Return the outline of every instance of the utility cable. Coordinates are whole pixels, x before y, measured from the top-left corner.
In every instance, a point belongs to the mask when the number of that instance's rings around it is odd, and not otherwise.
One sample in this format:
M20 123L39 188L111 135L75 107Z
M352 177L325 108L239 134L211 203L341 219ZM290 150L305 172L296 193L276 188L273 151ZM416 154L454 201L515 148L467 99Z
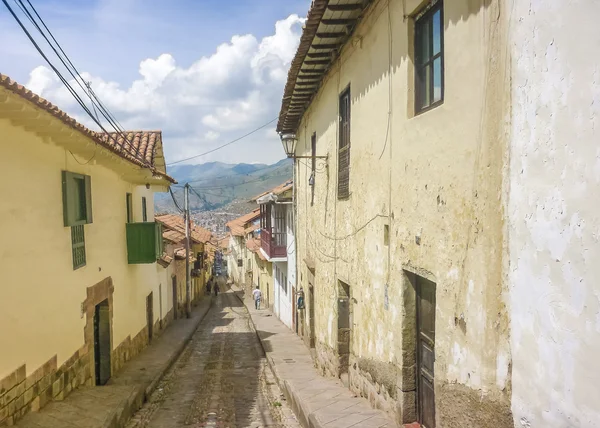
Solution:
M174 165L183 162L203 156L214 152L234 143L266 127L273 122L279 118L277 117L268 122L253 130L235 139L215 148L203 153L186 158L182 159L166 164L168 166ZM2 0L5 1L7 0Z
M174 203L174 204L181 214L182 213L185 211L179 206L179 205L175 197L171 188L170 186L169 188L169 192Z
M56 74L63 84L82 108L99 127L106 134L110 137L108 132L100 122L93 114L77 93L60 72L49 59L37 43L33 37L8 3L7 0L2 0L5 6L24 32L39 53ZM46 40L57 56L78 84L94 104L90 96L85 90L77 78L73 74L52 44L36 22L31 14L25 7L21 0L17 4L24 12L26 16L38 30ZM103 114L107 120L115 129L119 133L121 132L110 119ZM123 134L122 136L129 144L130 148L133 146ZM147 161L136 157L147 164ZM139 155L139 148L136 153Z

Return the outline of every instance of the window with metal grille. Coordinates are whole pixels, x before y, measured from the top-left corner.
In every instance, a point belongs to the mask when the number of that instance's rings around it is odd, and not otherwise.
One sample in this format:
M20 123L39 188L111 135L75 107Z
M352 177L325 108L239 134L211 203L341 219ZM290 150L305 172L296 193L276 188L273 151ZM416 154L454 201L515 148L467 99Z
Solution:
M350 130L351 108L350 87L349 87L341 93L339 100L339 136L338 159L338 199L349 198L350 147Z
M415 45L414 49L415 55L415 111L418 113L439 105L443 102L444 92L444 54L443 37L444 33L443 20L443 0L433 0L428 6L417 15L415 22Z
M71 226L72 251L73 269L75 270L86 265L85 237L84 236L84 225Z
M142 212L143 222L147 222L147 208L146 197L142 197Z

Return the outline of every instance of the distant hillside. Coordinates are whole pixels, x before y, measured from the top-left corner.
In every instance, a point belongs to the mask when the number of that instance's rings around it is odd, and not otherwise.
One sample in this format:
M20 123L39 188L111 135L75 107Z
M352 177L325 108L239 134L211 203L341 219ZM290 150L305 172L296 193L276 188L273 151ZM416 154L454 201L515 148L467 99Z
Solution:
M260 164L230 164L219 162L212 162L196 165L179 165L168 168L168 173L177 180L179 184L171 187L181 207L183 203L183 188L184 183L190 183L192 190L190 194L190 207L193 212L217 210L233 203L243 202L292 178L292 159L284 159L272 165ZM155 196L155 212L175 212L176 209L171 198L168 193L160 193Z

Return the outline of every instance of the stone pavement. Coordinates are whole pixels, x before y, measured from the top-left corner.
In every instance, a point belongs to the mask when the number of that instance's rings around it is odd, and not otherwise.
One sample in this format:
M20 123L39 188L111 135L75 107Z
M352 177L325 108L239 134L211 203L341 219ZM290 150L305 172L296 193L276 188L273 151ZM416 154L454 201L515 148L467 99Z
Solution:
M266 362L265 355L250 321L248 312L240 300L232 292L223 292L215 300L213 306L181 356L159 383L157 388L142 409L133 416L126 428L176 428L199 427L240 428L300 428L292 412L281 398L281 393Z
M337 379L322 377L316 370L310 352L299 337L289 329L268 310L256 310L251 296L235 286L231 286L237 295L244 301L275 376L289 403L304 427L309 428L390 428L398 426L385 412L371 408L367 400L356 396Z
M153 340L152 344L124 366L105 386L91 387L81 387L74 391L62 401L53 401L38 412L30 413L14 426L22 428L122 428L132 415L140 408L145 400L152 392L162 377L182 352L211 306L213 298L204 298L194 310L190 319L175 320L159 337Z

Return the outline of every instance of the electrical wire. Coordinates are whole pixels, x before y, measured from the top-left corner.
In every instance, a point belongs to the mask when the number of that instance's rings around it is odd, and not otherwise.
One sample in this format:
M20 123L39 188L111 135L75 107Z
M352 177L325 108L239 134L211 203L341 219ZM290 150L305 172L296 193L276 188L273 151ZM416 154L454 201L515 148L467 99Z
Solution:
M166 164L167 166L171 166L183 162L203 156L214 152L234 143L266 127L278 119L278 116L268 122L253 130L241 136L222 145L203 153L186 158L182 159ZM7 0L2 0L5 1Z
M5 6L34 46L38 52L52 69L63 84L82 108L104 133L109 134L109 133L89 109L80 96L73 88L62 74L50 60L38 44L6 0L2 0ZM21 8L25 15L41 34L79 86L90 99L94 106L94 101L90 95L81 84L67 65L65 61L52 44L21 0L15 0L16 4ZM133 146L129 140L123 135L121 130L114 123L106 113L104 106L96 99L98 103L97 106L105 118L125 140L128 144L131 150ZM65 56L67 61L72 65L72 63L68 58L46 25L42 20L42 24L56 43ZM28 2L38 17L40 16L28 0ZM141 159L139 156L139 148L135 148L138 156L136 158ZM77 71L79 78L83 80ZM145 160L142 161L147 164Z
M96 121L98 121L98 116L96 110L96 105L101 114L107 121L123 139L128 145L131 152L133 148L138 157L140 156L139 147L135 147L123 133L124 132L122 126L108 110L92 90L90 84L84 80L79 72L54 36L30 1L26 0L33 11L48 34L52 39L64 57L64 60L37 23L25 5L22 0L14 0L32 23L37 29L52 49L63 65L81 89L89 98L94 110Z
M175 198L174 194L170 186L169 188L169 192L174 203L179 212L183 213L184 211L179 205L176 199Z
M86 165L94 159L96 155L96 147L92 156L88 161L87 161L83 163L78 160L77 159L73 153L69 150L68 151L76 162L80 165Z

